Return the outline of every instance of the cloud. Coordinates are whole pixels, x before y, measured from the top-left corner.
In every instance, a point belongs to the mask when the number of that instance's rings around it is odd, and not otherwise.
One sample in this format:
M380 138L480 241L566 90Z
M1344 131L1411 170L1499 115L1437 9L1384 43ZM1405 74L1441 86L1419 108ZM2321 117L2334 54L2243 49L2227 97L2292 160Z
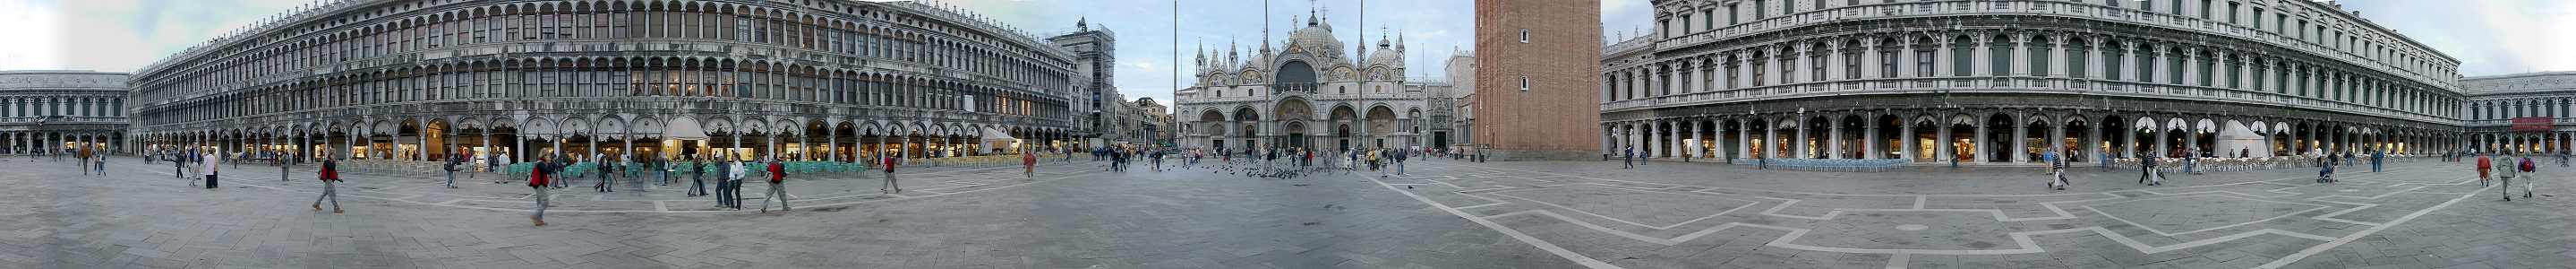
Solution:
M0 26L0 36L21 37L36 37L36 40L17 40L9 42L0 42L0 70L35 69L58 69L65 57L64 47L69 44L51 41L60 40L63 35L59 8L48 1L0 1Z

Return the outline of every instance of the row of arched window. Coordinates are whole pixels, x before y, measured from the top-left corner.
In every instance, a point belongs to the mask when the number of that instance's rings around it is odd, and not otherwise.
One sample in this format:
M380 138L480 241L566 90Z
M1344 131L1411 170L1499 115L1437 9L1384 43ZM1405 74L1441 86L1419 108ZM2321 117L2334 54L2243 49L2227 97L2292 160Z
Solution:
M1014 82L1045 92L1070 92L1070 61L1022 44L1040 44L1015 35L986 36L963 25L889 7L859 8L865 4L831 4L834 15L711 1L560 1L488 4L480 2L428 1L394 5L370 12L351 12L351 19L316 21L257 37L265 42L244 42L221 53L186 53L176 66L149 67L136 94L153 101L203 95L281 80L307 79L315 68L364 69L373 66L409 66L415 57L451 46L480 46L486 43L551 42L544 46L507 46L509 51L612 51L651 50L695 51L715 48L704 42L639 43L634 41L674 40L719 41L770 45L790 50L910 63L977 73ZM1011 106L1025 110L1043 105L1001 100L967 100L965 94L941 93L867 95L900 88L886 82L864 83L855 76L827 78L810 70L767 70L763 66L658 69L576 68L519 69L475 68L335 82L351 92L309 94L339 104L509 96L498 89L526 89L516 96L700 95L917 106L985 111L1014 111L997 107L968 108L967 104ZM556 41L610 40L619 42L586 44ZM846 90L849 95L829 95L815 89ZM812 59L801 52L777 56ZM497 87L525 83L530 87Z
M2133 10L2200 20L2261 31L2355 56L2370 61L2386 63L2414 74L2445 81L2456 78L2454 69L2458 63L2429 52L2430 50L2359 22L2323 15L2343 13L2335 7L2312 6L2299 0L2065 0L2066 4L2106 7L2112 10ZM1678 6L1655 25L1661 39L1680 38L1729 26L1810 12L1868 5L1894 6L1886 4L1929 3L1935 8L1967 10L1974 4L2007 4L2003 2L1937 0L1748 0L1721 4L1691 1L1668 2ZM2029 1L2030 4L2052 4L2057 1Z
M123 98L67 96L0 96L0 117L15 118L58 116L91 117L125 117Z
M2410 113L2456 117L2457 97L2441 90L2379 73L2346 70L2347 65L2315 62L2312 58L2277 57L2283 53L2243 47L2208 47L2155 40L2041 32L1962 35L1946 35L1944 41L1923 37L1833 37L1788 41L1694 57L1673 59L1629 69L1609 70L1604 78L1604 101L1616 101L1686 93L1800 83L1866 79L1964 77L2054 77L2232 89L2263 92L2406 111Z

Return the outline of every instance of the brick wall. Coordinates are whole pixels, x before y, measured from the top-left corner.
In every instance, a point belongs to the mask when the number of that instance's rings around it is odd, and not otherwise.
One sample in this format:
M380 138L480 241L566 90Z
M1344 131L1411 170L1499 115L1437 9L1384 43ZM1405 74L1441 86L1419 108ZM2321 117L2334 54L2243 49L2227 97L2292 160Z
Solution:
M1602 37L1598 0L1476 0L1476 88L1479 92L1474 96L1479 116L1473 128L1473 141L1493 146L1495 159L1512 160L1597 158L1600 139L1598 81ZM1525 92L1521 83L1525 77L1529 84ZM1528 42L1522 42L1523 30L1527 31Z

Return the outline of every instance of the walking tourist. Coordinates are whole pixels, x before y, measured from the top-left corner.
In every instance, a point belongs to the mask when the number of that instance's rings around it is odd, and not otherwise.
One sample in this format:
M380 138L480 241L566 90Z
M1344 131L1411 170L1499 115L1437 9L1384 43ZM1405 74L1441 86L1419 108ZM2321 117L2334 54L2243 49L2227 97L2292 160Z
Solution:
M2148 182L2155 180L2157 169L2157 160L2156 153L2151 150L2144 154L2140 154L2139 164L2141 169L2141 176L2138 183L2150 185L2155 185Z
M322 191L320 195L312 205L313 211L320 211L322 202L327 199L333 207L332 213L337 214L343 213L342 207L337 201L336 184L343 180L338 174L336 167L336 161L326 160L321 164L321 168L317 172L317 180L322 182Z
M2481 186L2491 186L2490 181L2490 173L2492 166L2491 162L2487 155L2488 154L2480 153L2475 160L2475 166L2474 166L2479 178Z
M900 189L896 175L897 158L890 156L879 157L882 164L882 168L885 174L885 181L881 188L881 192L888 193L900 193Z
M1036 156L1039 152L1031 151L1025 152L1022 156L1021 160L1024 170L1024 179L1030 180L1034 180L1034 166L1036 162Z
M2525 176L2525 193L2522 197L2531 198L2536 187L2537 178L2527 178L2536 176L2536 164L2528 156L2524 156L2520 162L2521 174ZM2509 183L2506 189L2510 189ZM2508 201L2511 196L2507 195Z
M782 211L792 211L792 206L788 206L788 197L783 185L783 179L788 175L783 164L775 159L768 160L765 169L769 176L769 185L768 189L765 193L760 212L766 213L769 205L768 201L774 199L778 201Z
M201 164L197 166L201 169L199 172L202 176L205 182L206 189L213 189L217 188L218 178L218 169L219 165L204 162L220 160L221 156L218 156L217 153L209 151L200 160Z
M2509 154L2502 157L2503 160L2512 166L2502 170L2497 177L2499 181L2498 188L2503 197L2503 201L2511 201L2512 196L2510 195L2511 183L2514 178L2520 176L2531 169L2528 162L2522 161L2517 161L2514 155ZM2528 157L2523 157L2526 161Z
M691 197L705 196L709 194L704 181L705 173L705 158L693 156L689 160L687 167L688 171L691 175L691 186L686 196Z
M530 170L530 177L527 184L535 192L531 196L535 203L535 208L530 218L534 226L545 226L547 222L543 221L543 215L551 200L548 190L552 188L549 178L550 174L554 173L554 166L544 157L539 157Z
M464 162L463 156L451 154L443 164L443 168L446 178L446 187L451 189L456 188L455 183L454 176L459 169L459 165Z

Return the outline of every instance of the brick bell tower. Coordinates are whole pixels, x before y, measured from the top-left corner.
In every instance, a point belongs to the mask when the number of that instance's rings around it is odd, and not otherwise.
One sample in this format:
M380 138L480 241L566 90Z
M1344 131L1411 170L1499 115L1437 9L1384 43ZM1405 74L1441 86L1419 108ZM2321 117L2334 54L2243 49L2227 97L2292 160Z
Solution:
M1473 140L1489 149L1494 160L1578 160L1598 158L1600 99L1597 92L1602 48L1600 0L1476 0L1475 5L1475 56L1478 60L1474 84L1478 92L1471 101L1478 118L1473 127Z

